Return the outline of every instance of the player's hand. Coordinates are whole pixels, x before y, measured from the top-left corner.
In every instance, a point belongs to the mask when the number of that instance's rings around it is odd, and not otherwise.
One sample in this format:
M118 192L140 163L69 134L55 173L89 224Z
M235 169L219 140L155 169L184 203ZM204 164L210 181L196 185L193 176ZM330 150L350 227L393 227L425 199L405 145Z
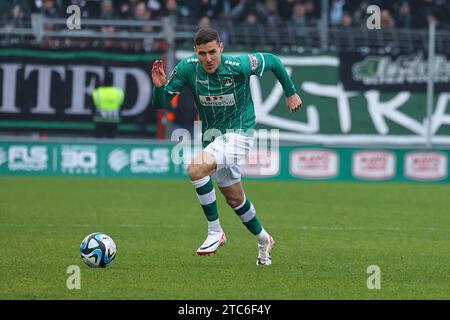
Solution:
M286 103L289 108L291 112L295 112L299 110L300 109L302 105L302 101L300 97L296 92L294 95L287 97L286 98Z
M163 86L167 83L166 74L164 70L164 65L163 60L157 60L153 63L152 70L152 81L154 85L154 86L159 87Z

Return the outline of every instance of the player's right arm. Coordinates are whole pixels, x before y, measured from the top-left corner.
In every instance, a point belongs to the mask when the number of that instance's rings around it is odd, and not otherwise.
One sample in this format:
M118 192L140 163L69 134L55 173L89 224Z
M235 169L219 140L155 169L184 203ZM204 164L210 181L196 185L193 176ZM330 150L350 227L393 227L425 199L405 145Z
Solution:
M164 69L164 65L162 60L158 60L154 62L152 69L152 80L153 84L152 97L152 106L158 109L163 108L168 105L173 97L181 92L183 87L187 83L181 71L181 63L177 65L171 74L167 82L166 75Z
M257 52L249 55L239 57L241 64L243 73L248 77L252 75L256 75L260 77L267 71L272 71L275 76L279 81L282 86L285 96L286 103L292 113L300 109L302 105L302 101L297 91L291 78L288 74L287 71L278 56L268 53Z

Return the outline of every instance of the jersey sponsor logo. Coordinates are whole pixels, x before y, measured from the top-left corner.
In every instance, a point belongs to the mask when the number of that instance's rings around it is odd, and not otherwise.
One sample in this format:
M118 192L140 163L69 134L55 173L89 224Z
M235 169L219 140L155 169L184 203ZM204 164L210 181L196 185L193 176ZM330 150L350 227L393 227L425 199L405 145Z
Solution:
M232 85L233 83L233 78L229 77L224 77L222 80L222 85L226 87L228 87Z
M225 94L227 95L213 96L207 96L199 95L199 99L202 106L233 106L236 104L235 99L233 94Z
M353 176L364 179L387 179L391 178L395 175L396 161L395 155L391 153L383 151L360 151L353 154L352 168Z
M447 170L448 162L447 155L435 152L413 152L406 155L405 160L405 176L411 179L418 180L440 180L446 178L448 174Z
M249 55L250 62L251 66L251 70L254 71L257 69L258 65L258 60L255 55Z

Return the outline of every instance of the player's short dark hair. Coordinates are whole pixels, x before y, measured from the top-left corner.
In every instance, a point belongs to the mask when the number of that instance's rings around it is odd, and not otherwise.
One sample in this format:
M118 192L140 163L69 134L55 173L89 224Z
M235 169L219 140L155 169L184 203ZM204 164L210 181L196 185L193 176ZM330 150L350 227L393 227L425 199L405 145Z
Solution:
M206 44L212 41L216 41L220 44L220 40L218 32L214 29L209 27L204 27L200 29L199 29L196 34L195 33L194 40L195 46Z

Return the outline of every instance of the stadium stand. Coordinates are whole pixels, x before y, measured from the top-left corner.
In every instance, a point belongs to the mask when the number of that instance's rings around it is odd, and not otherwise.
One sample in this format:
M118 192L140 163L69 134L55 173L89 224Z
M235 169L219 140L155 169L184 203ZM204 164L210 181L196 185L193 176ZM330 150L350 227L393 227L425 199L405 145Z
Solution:
M264 1L248 0L204 0L200 1L186 0L152 0L146 1L124 0L115 1L107 0L37 0L33 1L1 0L0 30L2 44L32 44L50 48L69 47L99 47L153 51L165 46L165 36L161 36L162 29L161 18L165 18L175 31L175 39L178 46L191 47L191 36L200 25L212 25L221 30L222 39L227 46L246 47L261 46L270 49L301 50L314 48L355 51L355 50L376 51L382 50L413 51L427 42L426 28L430 19L437 20L437 50L449 50L448 33L450 29L450 2L441 0L366 0L362 1L348 0L268 0ZM68 35L65 29L65 21L57 20L67 18L66 8L72 4L79 5L86 37ZM378 5L381 9L382 32L373 33L365 27L366 7L372 4ZM325 3L327 7L325 22L322 10ZM37 14L36 19L30 17Z

